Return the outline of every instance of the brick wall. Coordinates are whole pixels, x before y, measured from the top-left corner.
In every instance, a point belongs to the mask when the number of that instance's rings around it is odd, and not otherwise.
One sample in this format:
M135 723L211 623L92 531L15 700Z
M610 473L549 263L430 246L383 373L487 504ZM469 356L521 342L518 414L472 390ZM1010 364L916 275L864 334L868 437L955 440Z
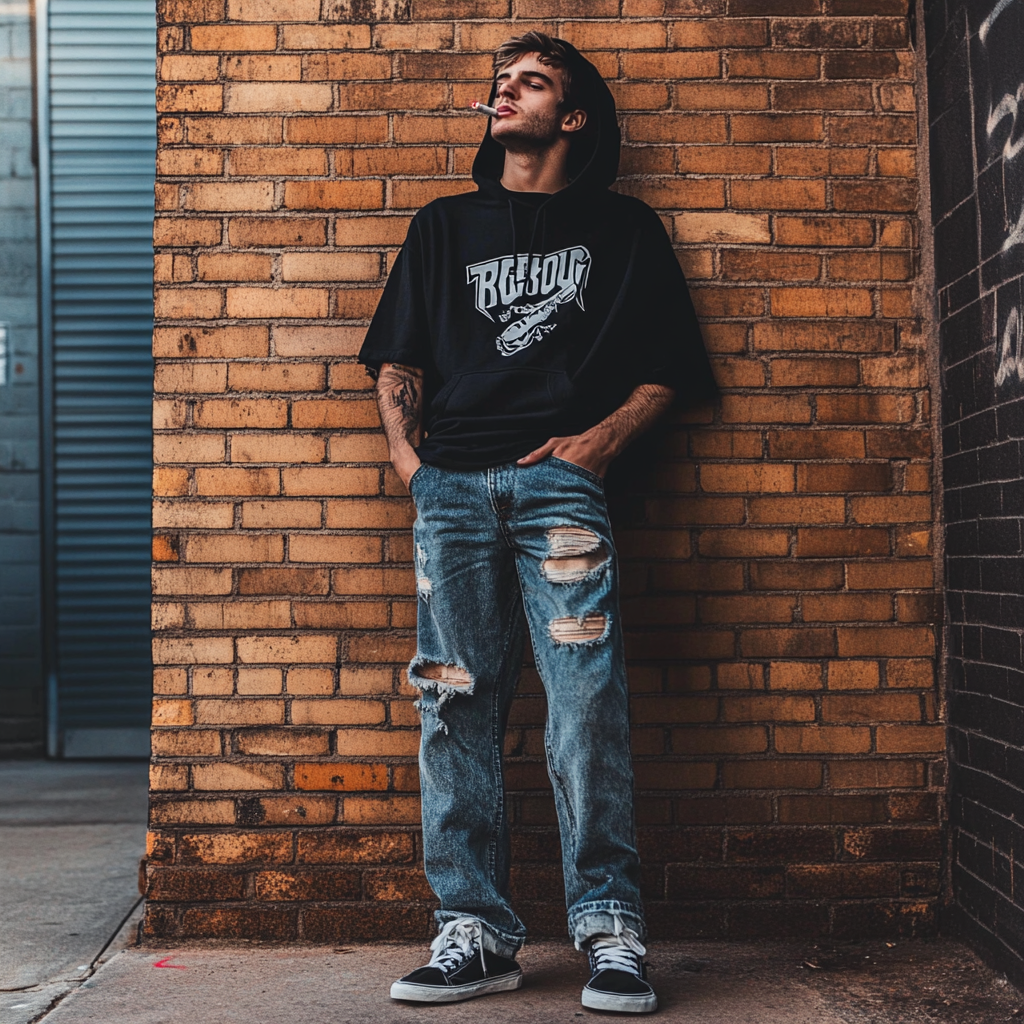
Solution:
M915 65L903 0L455 0L180 0L163 0L160 33L160 141L156 228L155 723L147 930L152 935L246 935L323 940L428 935L432 899L419 870L415 697L402 672L415 644L409 501L388 465L368 380L353 359L412 211L432 198L472 188L468 172L484 124L460 108L486 93L490 49L507 36L537 25L576 42L613 84L625 132L621 187L661 210L688 275L725 394L720 408L673 421L662 458L619 508L645 895L656 936L907 932L932 928L939 889L943 740L934 676L930 410L918 292ZM508 741L518 906L535 935L564 932L553 806L541 757L544 702L536 674L526 669Z
M954 885L960 929L1019 981L1024 980L1024 946L1013 864L1024 841L1020 823L1022 732L1024 549L1021 535L1024 417L1024 261L1024 154L1016 151L1021 129L1015 124L1024 49L1024 4L998 10L995 2L968 4L942 0L927 5L933 212L941 325L943 440L949 628L950 747Z

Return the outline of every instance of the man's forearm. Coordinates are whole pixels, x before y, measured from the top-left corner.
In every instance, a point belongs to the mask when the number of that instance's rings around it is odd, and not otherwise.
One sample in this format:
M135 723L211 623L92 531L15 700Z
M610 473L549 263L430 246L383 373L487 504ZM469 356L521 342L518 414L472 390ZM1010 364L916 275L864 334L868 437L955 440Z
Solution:
M378 376L377 395L382 425L388 444L391 461L406 483L419 460L413 449L422 440L423 396L423 370L395 363L384 363Z
M665 386L648 384L638 386L621 406L606 418L584 433L584 437L591 436L609 452L609 460L621 453L629 444L648 430L670 407L675 397L674 390Z

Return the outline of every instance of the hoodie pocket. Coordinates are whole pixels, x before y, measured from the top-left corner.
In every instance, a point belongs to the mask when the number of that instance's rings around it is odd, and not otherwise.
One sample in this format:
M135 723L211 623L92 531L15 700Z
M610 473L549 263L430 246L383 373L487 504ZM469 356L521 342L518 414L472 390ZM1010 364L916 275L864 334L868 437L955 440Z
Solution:
M526 422L547 419L565 409L572 395L572 384L564 371L521 368L470 372L457 375L438 393L431 405L432 414L440 419L511 418Z

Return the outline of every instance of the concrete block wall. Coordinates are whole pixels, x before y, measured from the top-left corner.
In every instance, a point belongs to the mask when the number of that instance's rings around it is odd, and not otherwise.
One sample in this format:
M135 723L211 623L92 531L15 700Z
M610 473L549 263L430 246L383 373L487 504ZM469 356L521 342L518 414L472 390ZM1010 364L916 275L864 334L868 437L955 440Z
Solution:
M45 746L40 613L38 352L36 184L33 160L32 55L28 5L0 4L0 173L0 322L8 325L5 373L0 378L0 757L43 754Z
M927 4L932 195L941 338L943 447L949 628L950 800L956 923L978 948L1020 983L1024 978L1020 901L1014 870L1024 838L1020 823L1024 745L1024 632L1024 538L1021 533L1024 466L1024 155L1021 151L1018 105L1024 73L1024 4L936 2Z
M388 466L369 381L353 359L412 213L429 199L474 187L467 174L484 125L464 107L486 93L491 49L506 37L536 26L574 41L613 83L625 135L620 187L660 210L691 283L724 394L721 406L672 421L659 462L618 503L645 893L654 936L912 933L933 929L940 889L944 738L935 674L931 411L918 276L917 70L901 0L166 0L160 4L160 140L157 193L154 569L155 687L147 929L151 936L249 936L322 940L428 936L432 899L419 867L416 712L403 670L413 651L415 604L408 497ZM564 932L554 813L543 762L541 684L526 667L508 741L508 780L515 831L514 895L534 935Z

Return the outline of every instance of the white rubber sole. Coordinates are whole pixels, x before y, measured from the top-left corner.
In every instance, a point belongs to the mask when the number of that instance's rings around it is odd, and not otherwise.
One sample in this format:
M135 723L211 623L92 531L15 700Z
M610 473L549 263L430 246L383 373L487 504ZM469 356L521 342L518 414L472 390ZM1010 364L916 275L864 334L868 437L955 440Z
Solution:
M650 1013L657 1009L657 997L653 992L647 995L633 995L599 992L586 987L582 991L582 1005L591 1009L630 1013Z
M519 972L492 978L485 978L473 984L442 988L437 986L422 985L397 981L390 987L391 999L430 1003L445 1003L458 1002L493 993L515 990L521 988L523 975Z

